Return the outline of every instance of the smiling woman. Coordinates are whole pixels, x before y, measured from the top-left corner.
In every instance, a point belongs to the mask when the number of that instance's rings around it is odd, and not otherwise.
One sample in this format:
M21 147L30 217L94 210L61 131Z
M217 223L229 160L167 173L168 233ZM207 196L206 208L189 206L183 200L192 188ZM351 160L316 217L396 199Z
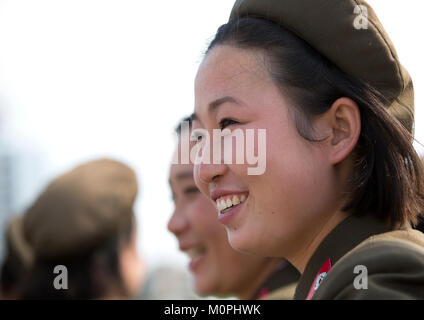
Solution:
M169 181L173 196L174 204L174 210L167 227L178 239L180 250L187 254L190 260L189 268L194 277L194 281L196 292L203 295L235 296L241 299L251 299L277 296L281 299L291 299L294 293L294 288L299 276L297 270L283 259L261 257L240 253L230 247L225 230L217 219L217 211L234 210L233 207L239 207L246 198L244 194L228 196L221 195L216 208L207 197L203 195L195 184L193 176L193 164L182 164L174 163L171 167ZM181 133L181 127L179 127L178 133Z
M267 171L261 176L246 176L246 165L197 163L195 169L195 180L201 191L222 206L221 221L226 227L231 245L236 249L264 256L285 257L303 274L294 298L308 299L424 298L423 291L419 289L424 280L418 270L424 269L424 235L411 229L424 205L423 174L419 158L412 146L413 108L413 87L409 75L399 62L393 46L371 7L364 0L359 3L366 9L369 28L357 29L354 22L359 13L356 2L340 0L335 7L332 1L283 0L242 0L236 2L229 22L219 29L199 69L195 84L195 127L211 131L225 124L227 129L267 129ZM364 265L368 270L368 290L357 290L354 286L355 265ZM247 199L234 207L221 204L243 194ZM219 108L208 108L211 102L229 96L234 100L222 103Z

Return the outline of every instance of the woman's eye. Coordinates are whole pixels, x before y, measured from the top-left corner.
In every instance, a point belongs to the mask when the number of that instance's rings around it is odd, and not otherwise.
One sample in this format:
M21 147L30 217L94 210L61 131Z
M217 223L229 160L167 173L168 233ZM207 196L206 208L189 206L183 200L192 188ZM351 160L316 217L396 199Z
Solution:
M200 135L195 135L195 142L197 143L202 141L203 136L199 134Z
M193 187L189 187L184 190L184 194L187 195L189 195L194 194L199 192L199 189L195 186L191 186Z
M222 119L219 123L219 126L221 130L222 130L229 126L229 125L236 124L240 123L232 119L226 118Z
M191 139L191 140L197 142L195 143L202 141L202 139L204 135L203 131L201 130L195 130L192 132Z

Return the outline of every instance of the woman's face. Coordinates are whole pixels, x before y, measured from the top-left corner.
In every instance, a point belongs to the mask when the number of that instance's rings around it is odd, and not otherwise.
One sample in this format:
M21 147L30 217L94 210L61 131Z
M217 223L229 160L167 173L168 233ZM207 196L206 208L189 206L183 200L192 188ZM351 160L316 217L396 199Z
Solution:
M320 148L320 144L307 141L299 135L292 118L289 100L284 96L271 79L263 63L262 55L258 52L222 45L214 48L208 53L200 67L195 82L195 109L193 129L204 128L212 135L212 129L240 129L244 132L248 129L266 129L266 172L261 175L247 175L248 164L195 164L195 180L201 191L215 202L245 196L246 200L218 214L220 220L226 227L231 245L236 249L264 256L276 256L288 258L313 240L319 229L326 219L326 213L331 211L336 202L334 191L335 181L332 169L324 148ZM231 97L220 104L215 103L225 97Z
M272 259L267 259L239 253L229 246L226 231L217 219L216 209L213 203L198 190L193 178L193 165L179 165L175 164L171 166L170 177L170 183L175 205L173 214L168 224L168 229L177 237L180 250L186 253L190 259L189 268L194 277L196 291L202 295L237 295L243 298L249 298L269 273L275 269L276 261Z

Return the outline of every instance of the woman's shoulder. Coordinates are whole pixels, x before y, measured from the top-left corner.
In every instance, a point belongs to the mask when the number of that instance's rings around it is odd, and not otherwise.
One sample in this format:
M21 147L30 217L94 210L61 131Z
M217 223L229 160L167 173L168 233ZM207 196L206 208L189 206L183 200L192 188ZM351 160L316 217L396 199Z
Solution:
M314 295L313 299L424 299L424 234L416 230L406 229L384 233L368 238L346 254L334 265Z

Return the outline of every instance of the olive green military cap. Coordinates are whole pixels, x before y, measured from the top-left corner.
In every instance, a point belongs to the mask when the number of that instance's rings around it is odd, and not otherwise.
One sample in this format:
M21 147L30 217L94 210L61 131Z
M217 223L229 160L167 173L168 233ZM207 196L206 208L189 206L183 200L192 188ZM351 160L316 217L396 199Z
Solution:
M49 259L81 254L95 247L119 234L120 231L131 226L133 219L133 205L138 191L136 176L133 170L118 161L103 159L86 163L55 179L41 194L27 211L24 217L23 226L25 237L33 249L36 256Z
M229 19L239 18L248 16L266 19L274 22L288 29L307 42L319 52L331 61L347 74L367 83L379 91L386 99L389 112L397 118L409 132L413 132L414 114L414 94L412 81L407 71L400 63L395 48L371 6L363 0L236 0Z

